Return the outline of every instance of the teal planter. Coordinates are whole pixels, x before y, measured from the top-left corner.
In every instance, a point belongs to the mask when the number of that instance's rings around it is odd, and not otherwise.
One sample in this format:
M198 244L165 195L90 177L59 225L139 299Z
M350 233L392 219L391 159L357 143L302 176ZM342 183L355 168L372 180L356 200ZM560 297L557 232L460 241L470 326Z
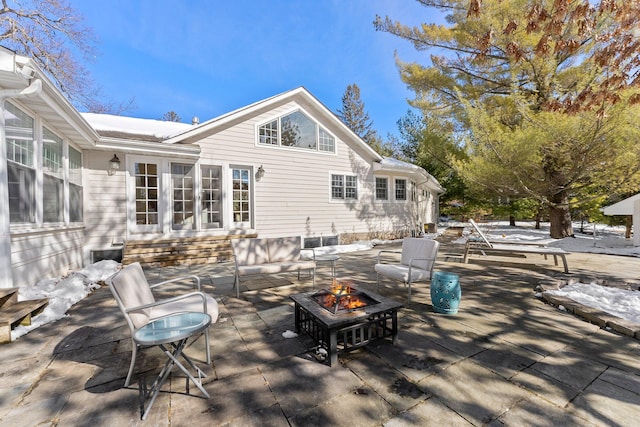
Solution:
M457 313L461 298L461 289L459 283L459 276L453 273L441 272L433 272L430 289L432 305L435 312L450 315L456 314Z

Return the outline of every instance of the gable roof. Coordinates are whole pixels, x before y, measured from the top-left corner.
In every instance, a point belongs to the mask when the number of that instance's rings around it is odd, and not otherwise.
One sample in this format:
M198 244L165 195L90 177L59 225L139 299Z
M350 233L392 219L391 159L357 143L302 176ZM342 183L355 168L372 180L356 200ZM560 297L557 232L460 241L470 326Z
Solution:
M150 119L135 118L103 114L82 113L83 117L97 130L101 137L98 148L123 148L123 145L137 145L129 147L138 151L150 150L155 151L187 150L193 143L245 120L249 117L266 112L292 101L307 109L325 123L329 122L339 130L347 140L372 157L375 171L388 172L397 172L416 176L420 185L424 185L438 193L445 191L438 181L424 169L416 165L389 157L383 157L374 150L347 126L330 110L315 97L305 87L299 87L274 96L264 99L198 124L189 124ZM195 152L200 152L194 147Z
M382 157L347 126L329 109L315 97L305 88L301 86L266 99L262 100L191 127L183 132L174 135L166 140L167 143L191 143L244 119L248 116L255 115L261 112L270 110L280 105L293 101L310 107L316 115L330 122L344 133L363 150L373 157L376 161L381 161Z

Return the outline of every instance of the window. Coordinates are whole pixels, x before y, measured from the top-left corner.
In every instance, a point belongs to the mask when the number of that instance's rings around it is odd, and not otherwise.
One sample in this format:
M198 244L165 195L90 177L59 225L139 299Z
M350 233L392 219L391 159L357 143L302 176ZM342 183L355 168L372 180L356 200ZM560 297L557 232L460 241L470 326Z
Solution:
M136 163L134 172L135 176L136 222L137 225L155 225L159 224L158 207L159 185L158 168L157 164L151 163Z
M258 132L258 138L259 144L299 148L316 151L329 152L335 152L335 138L300 111L296 111L259 127Z
M68 201L68 221L73 222L81 222L83 218L82 171L82 153L69 145L52 130L45 126L40 126L36 129L36 120L14 105L7 101L5 108L8 189L10 220L11 224L27 224L64 223L67 216L65 209ZM67 160L64 156L68 150ZM41 139L41 144L36 138Z
M173 214L172 229L189 229L194 228L195 224L194 219L194 192L193 165L173 163L171 167L172 196Z
M357 199L357 176L341 175L337 175L333 174L331 177L331 199Z
M222 217L222 182L221 178L223 169L219 166L201 166L201 185L202 189L201 208L201 222L203 228L220 228L223 226Z
M57 136L44 126L43 131L43 148L42 153L44 178L43 179L43 218L44 222L63 222L64 218L64 185L62 139Z
M344 199L344 176L340 175L332 175L331 181L331 185L332 199Z
M323 129L319 127L319 151L330 152L335 152L335 141L334 137L329 134Z
M232 195L233 217L234 224L244 223L250 226L251 216L250 208L251 204L250 193L250 170L248 169L232 168Z
M388 200L388 178L384 178L376 177L375 180L375 192L376 200Z
M260 127L259 132L260 144L278 145L278 121L276 120L271 122Z
M69 220L72 222L81 222L83 219L83 198L82 175L82 153L76 150L72 147L69 147L69 202L70 206L69 215Z
M406 182L408 182L404 179L395 179L395 199L398 200L403 201L407 199L407 193Z
M33 166L34 146L34 119L7 101L5 111L6 139L7 148L8 188L9 197L10 223L35 223L35 170Z
M411 201L413 202L417 200L417 186L415 182L413 181L411 181Z

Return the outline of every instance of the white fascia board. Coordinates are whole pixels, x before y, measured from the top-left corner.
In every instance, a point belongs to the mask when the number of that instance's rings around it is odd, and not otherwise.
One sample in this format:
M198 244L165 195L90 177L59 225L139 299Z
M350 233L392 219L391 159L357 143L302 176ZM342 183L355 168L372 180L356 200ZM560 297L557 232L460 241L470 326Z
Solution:
M163 143L159 143L140 141L135 141L112 138L102 138L94 148L102 150L115 150L138 154L166 156L194 159L199 159L201 150L199 146L191 145L179 145Z
M71 125L78 134L88 142L90 146L95 146L97 141L99 140L99 136L97 133L72 105L67 102L62 104L53 99L49 94L44 92L40 94L41 99L57 114L62 117L65 121Z
M197 139L199 134L207 133L213 130L217 127L220 127L231 121L237 120L238 116L252 113L268 107L279 96L275 96L264 100L262 100L241 108L232 111L212 119L206 121L190 129L166 139L163 143L172 144L180 143L185 140Z

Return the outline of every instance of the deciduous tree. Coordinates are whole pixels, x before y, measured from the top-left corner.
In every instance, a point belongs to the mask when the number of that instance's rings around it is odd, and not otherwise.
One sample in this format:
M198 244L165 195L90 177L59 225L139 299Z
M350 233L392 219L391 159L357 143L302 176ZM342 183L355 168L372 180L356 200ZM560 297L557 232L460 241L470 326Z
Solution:
M174 111L169 111L163 115L162 120L164 121L177 122L181 122L181 117Z
M605 0L595 4L587 0L435 0L418 0L423 4L446 14L447 25L432 24L410 27L388 18L376 17L375 28L410 40L418 50L432 52L428 64L398 62L402 78L416 93L414 105L435 116L456 123L456 130L468 144L469 162L458 162L458 168L470 184L504 196L533 198L549 208L552 238L572 235L570 200L626 191L629 184L637 186L640 163L636 104L640 101L640 2Z
M32 58L51 79L61 92L73 103L80 108L93 112L117 114L130 108L133 103L133 98L121 104L100 100L102 95L91 78L89 72L84 64L94 57L96 40L93 31L84 25L81 15L67 4L66 0L1 0L0 17L0 44L22 55Z

